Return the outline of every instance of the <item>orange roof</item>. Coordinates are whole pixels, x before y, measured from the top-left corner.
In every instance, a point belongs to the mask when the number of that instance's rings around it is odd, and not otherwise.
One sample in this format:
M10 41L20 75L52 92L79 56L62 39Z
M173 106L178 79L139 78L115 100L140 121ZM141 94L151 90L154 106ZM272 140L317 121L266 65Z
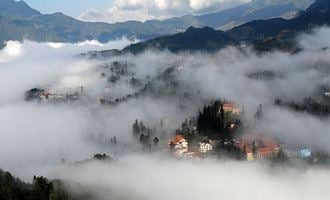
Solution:
M261 147L263 148L258 148L257 151L259 153L263 153L272 152L276 149L272 147Z
M228 102L229 103L224 103L223 106L224 109L227 110L240 109L240 107L234 103Z
M232 108L236 107L234 103L226 103L222 105L224 106L222 107L227 108Z
M264 136L257 134L258 135L254 134L255 135L250 135L247 137L240 138L242 139L234 145L242 151L243 151L245 146L245 149L246 153L252 153L253 143L253 141L261 143L261 145L257 146L257 153L273 152L274 150L279 148L279 146L272 140L271 139Z
M180 142L180 141L186 139L181 135L177 135L171 140L170 144L176 144Z

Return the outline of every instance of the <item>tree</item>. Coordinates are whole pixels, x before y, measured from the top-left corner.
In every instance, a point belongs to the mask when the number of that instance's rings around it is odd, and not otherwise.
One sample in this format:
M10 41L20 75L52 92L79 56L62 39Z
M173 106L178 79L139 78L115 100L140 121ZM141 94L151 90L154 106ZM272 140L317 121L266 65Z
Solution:
M255 141L253 141L252 148L252 152L254 156L256 155L257 151L256 145Z
M44 177L38 177L34 176L33 179L33 185L32 194L33 200L49 200L50 198L50 193L53 188L52 183L49 183L48 179Z
M263 109L262 104L260 104L255 115L255 116L256 119L260 119L262 117L263 113Z
M136 118L135 124L134 122L132 131L133 132L133 136L137 138L139 136L140 132L139 123L137 119Z
M159 140L156 136L153 141L154 142L154 146L158 146Z

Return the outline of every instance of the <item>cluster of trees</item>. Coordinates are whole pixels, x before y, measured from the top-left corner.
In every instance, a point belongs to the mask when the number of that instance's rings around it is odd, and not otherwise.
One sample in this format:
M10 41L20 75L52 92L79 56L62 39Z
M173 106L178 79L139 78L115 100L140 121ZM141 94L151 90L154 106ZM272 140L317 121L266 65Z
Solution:
M17 178L13 177L9 172L6 172L0 169L0 199L3 200L79 200L83 200L92 199L90 195L86 194L82 195L76 195L69 192L64 185L62 181L58 180L50 181L44 177L38 177L34 176L32 184L26 183Z
M133 125L132 130L133 135L135 138L139 138L142 135L149 135L153 134L154 131L150 128L144 125L144 124L141 120L140 122L136 119Z
M32 192L31 194L32 189L32 185L28 184L25 183L18 179L13 177L9 172L6 172L0 169L0 199L3 200L27 200L31 197L32 199Z
M100 104L105 105L115 106L128 101L131 99L135 99L139 98L142 94L142 92L140 91L137 92L132 94L129 94L125 96L118 98L117 98L113 100L100 99Z
M142 145L144 149L149 150L153 149L152 148L152 145L156 147L157 147L159 142L159 138L155 136L151 142L151 135L154 135L154 130L144 125L145 124L141 121L136 120L133 125L132 130L133 136L138 139L139 139L140 144Z
M298 103L293 101L287 102L285 102L280 99L276 99L275 101L275 105L280 106L287 107L294 110L298 112L307 112L314 115L321 116L329 116L330 114L330 103L325 101L318 101L311 97L307 98L305 98L302 102Z
M39 99L40 95L45 92L45 90L40 88L34 88L32 89L31 89L25 92L24 97L26 101L30 101Z
M108 81L112 83L116 83L119 79L120 81L121 76L126 75L128 72L127 66L128 67L127 63L122 63L118 61L114 61L111 65L110 69L111 75L108 79ZM106 75L103 73L102 72L101 77L103 77Z
M109 100L105 99L100 99L100 103L104 105L108 105L115 106L122 103L126 102L132 99L136 99L142 96L147 95L151 95L154 97L164 97L175 96L181 99L186 99L193 95L192 94L193 88L188 87L184 87L176 78L176 67L170 67L155 77L151 79L149 76L144 79L148 81L142 81L136 78L132 74L132 78L128 80L132 87L138 88L138 90L134 93L129 94L118 98ZM120 79L120 75L116 74L112 74L108 81L115 83ZM105 76L105 74L102 75Z
M246 160L246 152L245 152L238 148L234 145L236 143L232 140L221 140L221 142L217 144L216 149L219 157L222 158L220 157L230 158L238 160Z
M101 161L106 160L112 161L113 160L109 155L103 154L95 154L93 158L95 160L103 160Z
M198 131L202 133L207 135L209 134L213 134L216 132L223 132L225 128L225 112L223 106L223 105L220 101L216 101L213 105L209 106L204 106L203 110L199 112L198 118L197 121L197 125Z
M204 106L202 111L199 112L197 120L197 128L199 133L205 136L207 136L211 138L217 137L220 139L225 139L232 138L232 133L238 129L236 128L234 129L230 126L235 123L236 127L240 127L241 123L240 119L231 119L231 117L227 114L226 114L221 101L216 101L211 105L206 105Z

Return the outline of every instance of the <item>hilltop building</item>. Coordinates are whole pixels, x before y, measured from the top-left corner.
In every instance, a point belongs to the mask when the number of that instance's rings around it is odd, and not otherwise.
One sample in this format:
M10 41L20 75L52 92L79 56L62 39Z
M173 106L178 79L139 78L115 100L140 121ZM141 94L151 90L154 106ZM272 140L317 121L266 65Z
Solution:
M247 160L249 161L261 159L270 158L274 157L278 155L280 149L279 145L274 142L273 140L262 135L248 135L236 140L234 146L239 149L240 149L243 154L245 155Z
M240 107L233 103L229 102L224 104L223 103L223 108L226 114L227 113L231 113L235 115L240 115L242 113L242 109Z

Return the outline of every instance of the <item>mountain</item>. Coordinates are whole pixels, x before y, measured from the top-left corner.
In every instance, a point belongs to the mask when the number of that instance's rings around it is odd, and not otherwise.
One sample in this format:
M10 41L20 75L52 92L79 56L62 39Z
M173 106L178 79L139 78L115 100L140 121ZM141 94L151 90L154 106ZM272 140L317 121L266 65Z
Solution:
M291 1L285 0L252 0L251 3L251 5L255 8L260 8L273 5L284 5L290 3L294 4L293 5L301 10L305 10L306 9L313 3L314 3L314 0L289 0Z
M21 41L25 39L40 42L79 42L94 39L104 43L121 37L136 38L143 40L155 38L160 36L173 34L184 31L191 26L198 27L203 27L208 26L214 28L222 28L227 29L233 26L255 19L264 19L274 17L284 16L290 13L296 13L299 9L294 2L298 0L284 1L287 3L279 2L275 2L281 0L254 0L253 2L222 11L198 16L189 15L162 20L151 20L144 22L132 21L110 24L104 23L84 22L65 15L61 13L57 13L44 15L28 6L24 1L4 0L0 0L0 24L1 28L0 37L0 48L4 46L4 41L11 40L17 40ZM303 0L306 4L313 0Z
M135 54L143 51L148 48L161 49L167 49L173 52L184 51L192 51L196 50L211 51L220 49L229 44L240 44L243 42L247 42L254 45L261 50L268 50L273 47L294 50L291 43L294 36L297 32L307 30L316 26L325 25L330 25L330 0L317 0L316 2L306 9L306 11L300 12L295 18L287 20L285 19L277 18L266 20L255 20L234 28L225 32L215 30L211 28L189 28L187 31L169 36L161 37L144 42L133 44L123 49L121 53L131 52Z
M171 32L176 31L183 31L192 26L200 28L207 26L211 27L215 29L229 29L235 26L240 25L247 22L252 20L263 19L267 19L277 17L292 18L297 12L301 10L305 10L308 6L314 2L314 0L252 0L251 2L228 9L221 11L208 14L200 15L185 15L187 16L173 18L161 21L157 20L146 21L147 24L150 24L157 28L162 28L167 30Z
M201 49L209 51L214 51L220 46L229 45L232 41L231 37L222 31L217 31L209 27L199 28L189 27L185 32L176 34L170 36L166 36L154 39L134 45L131 45L123 50L124 52L128 51L132 53L138 53L141 49L152 48L154 47L157 48L159 47L163 49L167 49L173 52L183 51L188 50L197 50Z
M237 41L243 40L263 40L269 37L274 37L281 33L285 33L285 35L292 34L299 31L305 30L312 27L322 25L326 25L330 24L330 0L318 0L314 3L304 11L300 12L295 18L288 20L277 18L272 19L268 20L255 20L235 28L226 32Z
M69 42L71 43L94 39L104 43L114 39L125 37L132 38L148 39L163 35L165 34L160 30L156 30L150 25L135 21L129 21L122 23L109 24L105 23L101 23L83 22L68 16L61 13L57 13L44 15L28 6L24 1L17 2L13 0L0 0L0 25L1 29L0 36L0 47L3 46L4 41L11 40L16 40L21 41L25 39L40 42Z
M15 2L17 1L9 0L1 0L0 7L0 12L2 16L18 17L22 17L23 18L41 15L42 14L38 11L33 9L23 1Z

